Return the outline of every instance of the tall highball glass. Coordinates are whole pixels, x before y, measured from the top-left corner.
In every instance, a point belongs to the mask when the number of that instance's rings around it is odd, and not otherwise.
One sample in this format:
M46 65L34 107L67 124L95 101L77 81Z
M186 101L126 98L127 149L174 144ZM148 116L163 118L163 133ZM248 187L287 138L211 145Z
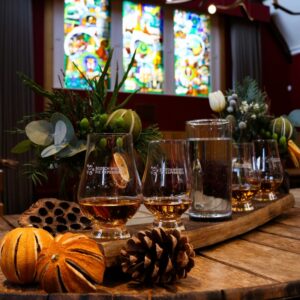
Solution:
M232 192L231 188L232 164L232 138L231 125L227 119L200 119L186 122L186 133L188 142L189 156L192 168L192 206L189 212L190 218L194 220L207 221L220 221L224 219L228 219L232 217L231 200Z

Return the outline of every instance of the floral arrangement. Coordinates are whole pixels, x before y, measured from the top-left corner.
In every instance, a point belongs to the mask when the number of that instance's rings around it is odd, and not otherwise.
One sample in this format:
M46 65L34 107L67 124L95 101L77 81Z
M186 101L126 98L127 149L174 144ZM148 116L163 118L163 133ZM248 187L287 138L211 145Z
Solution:
M219 117L228 119L231 123L233 128L233 137L235 141L240 142L252 141L253 139L260 138L271 138L273 133L269 129L272 118L269 114L269 105L266 93L260 90L256 81L248 77L246 77L242 83L237 83L234 89L229 90L225 95L220 91L213 92L209 94L209 103L212 110L220 115Z
M59 167L63 169L61 181L61 194L64 194L64 189L69 178L78 176L83 165L86 147L87 135L94 132L130 132L133 136L135 150L140 163L145 158L149 141L161 138L161 133L155 124L143 129L140 117L136 112L130 109L124 109L125 106L137 91L129 95L125 100L121 101L118 97L121 89L135 60L135 53L128 67L120 81L119 81L117 69L116 80L109 98L108 87L108 77L113 53L113 49L109 54L108 60L99 76L91 79L85 77L81 70L75 65L81 75L86 81L90 88L87 92L59 89L48 92L24 74L19 74L24 84L34 92L50 100L46 110L37 114L23 117L20 123L21 128L17 128L14 132L22 134L26 137L12 149L12 153L22 153L33 149L35 159L23 165L24 171L32 180L36 184L42 184L47 178L47 170Z

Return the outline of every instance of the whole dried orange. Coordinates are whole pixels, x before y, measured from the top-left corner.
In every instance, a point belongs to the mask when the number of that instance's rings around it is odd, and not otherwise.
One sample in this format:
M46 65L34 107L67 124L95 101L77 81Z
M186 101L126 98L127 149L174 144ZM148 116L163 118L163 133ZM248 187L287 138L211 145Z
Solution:
M48 246L53 239L52 235L45 230L32 227L25 228L16 228L7 233L2 240L0 247L1 257L1 269L6 278L13 283L24 284L32 283L36 281L36 265L38 254L43 248Z
M105 269L105 264L104 257L97 244L95 241L82 234L74 234L69 232L58 236L57 236L50 245L42 250L38 258L37 265L37 276L41 286L47 293L60 292L76 292L80 293L91 292L95 292L98 285L102 283Z

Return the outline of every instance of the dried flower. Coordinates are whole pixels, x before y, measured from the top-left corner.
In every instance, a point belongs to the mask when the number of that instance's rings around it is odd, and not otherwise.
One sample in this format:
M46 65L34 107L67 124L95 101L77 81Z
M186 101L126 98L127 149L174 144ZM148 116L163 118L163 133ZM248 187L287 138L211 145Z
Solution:
M246 122L240 121L242 122L239 122L238 126L240 129L244 129L248 127L247 126Z

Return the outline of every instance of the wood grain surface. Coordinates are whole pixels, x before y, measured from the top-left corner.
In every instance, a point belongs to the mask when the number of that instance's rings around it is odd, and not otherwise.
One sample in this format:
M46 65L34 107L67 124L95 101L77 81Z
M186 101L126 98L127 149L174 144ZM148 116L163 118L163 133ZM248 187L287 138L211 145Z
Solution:
M273 208L266 214L259 212L255 219L264 216L273 220L260 226L258 225L248 233L241 234L248 231L254 221L252 217L247 221L235 221L246 216L235 216L233 220L216 224L203 224L203 231L195 241L203 243L196 251L195 266L188 275L186 279L181 280L172 286L141 286L127 279L118 268L107 268L104 283L95 294L47 294L35 286L28 287L12 285L7 282L0 272L0 299L38 299L62 300L69 299L75 300L104 299L194 299L200 300L221 299L299 299L300 293L300 189L291 191L295 196L295 204L293 208L286 207L278 214L277 208ZM3 233L17 225L18 216L7 216L0 220L0 229ZM213 235L218 235L218 230L208 228L216 226L220 231L222 226L230 233L224 234L228 239L216 242L217 238L209 239L208 230ZM144 216L149 222L150 227L151 220L145 211L137 215L137 224L131 224L132 228L138 229L143 227L141 223ZM226 222L241 222L240 234ZM293 197L289 195L289 199L283 201L293 201ZM204 231L208 237L203 238ZM190 228L195 228L193 223ZM189 222L186 218L185 222Z
M234 213L231 220L220 222L202 222L192 221L187 218L184 218L185 231L182 233L188 236L190 242L195 249L212 245L247 232L267 222L285 211L293 206L295 202L293 195L286 195L273 202L255 203L256 208L255 211L248 213ZM117 258L119 255L121 248L125 246L126 241L115 241L111 242L103 242L100 246L104 253L106 258L106 266L111 267L118 263ZM151 228L152 224L139 224L128 226L129 231L133 233L146 228Z

